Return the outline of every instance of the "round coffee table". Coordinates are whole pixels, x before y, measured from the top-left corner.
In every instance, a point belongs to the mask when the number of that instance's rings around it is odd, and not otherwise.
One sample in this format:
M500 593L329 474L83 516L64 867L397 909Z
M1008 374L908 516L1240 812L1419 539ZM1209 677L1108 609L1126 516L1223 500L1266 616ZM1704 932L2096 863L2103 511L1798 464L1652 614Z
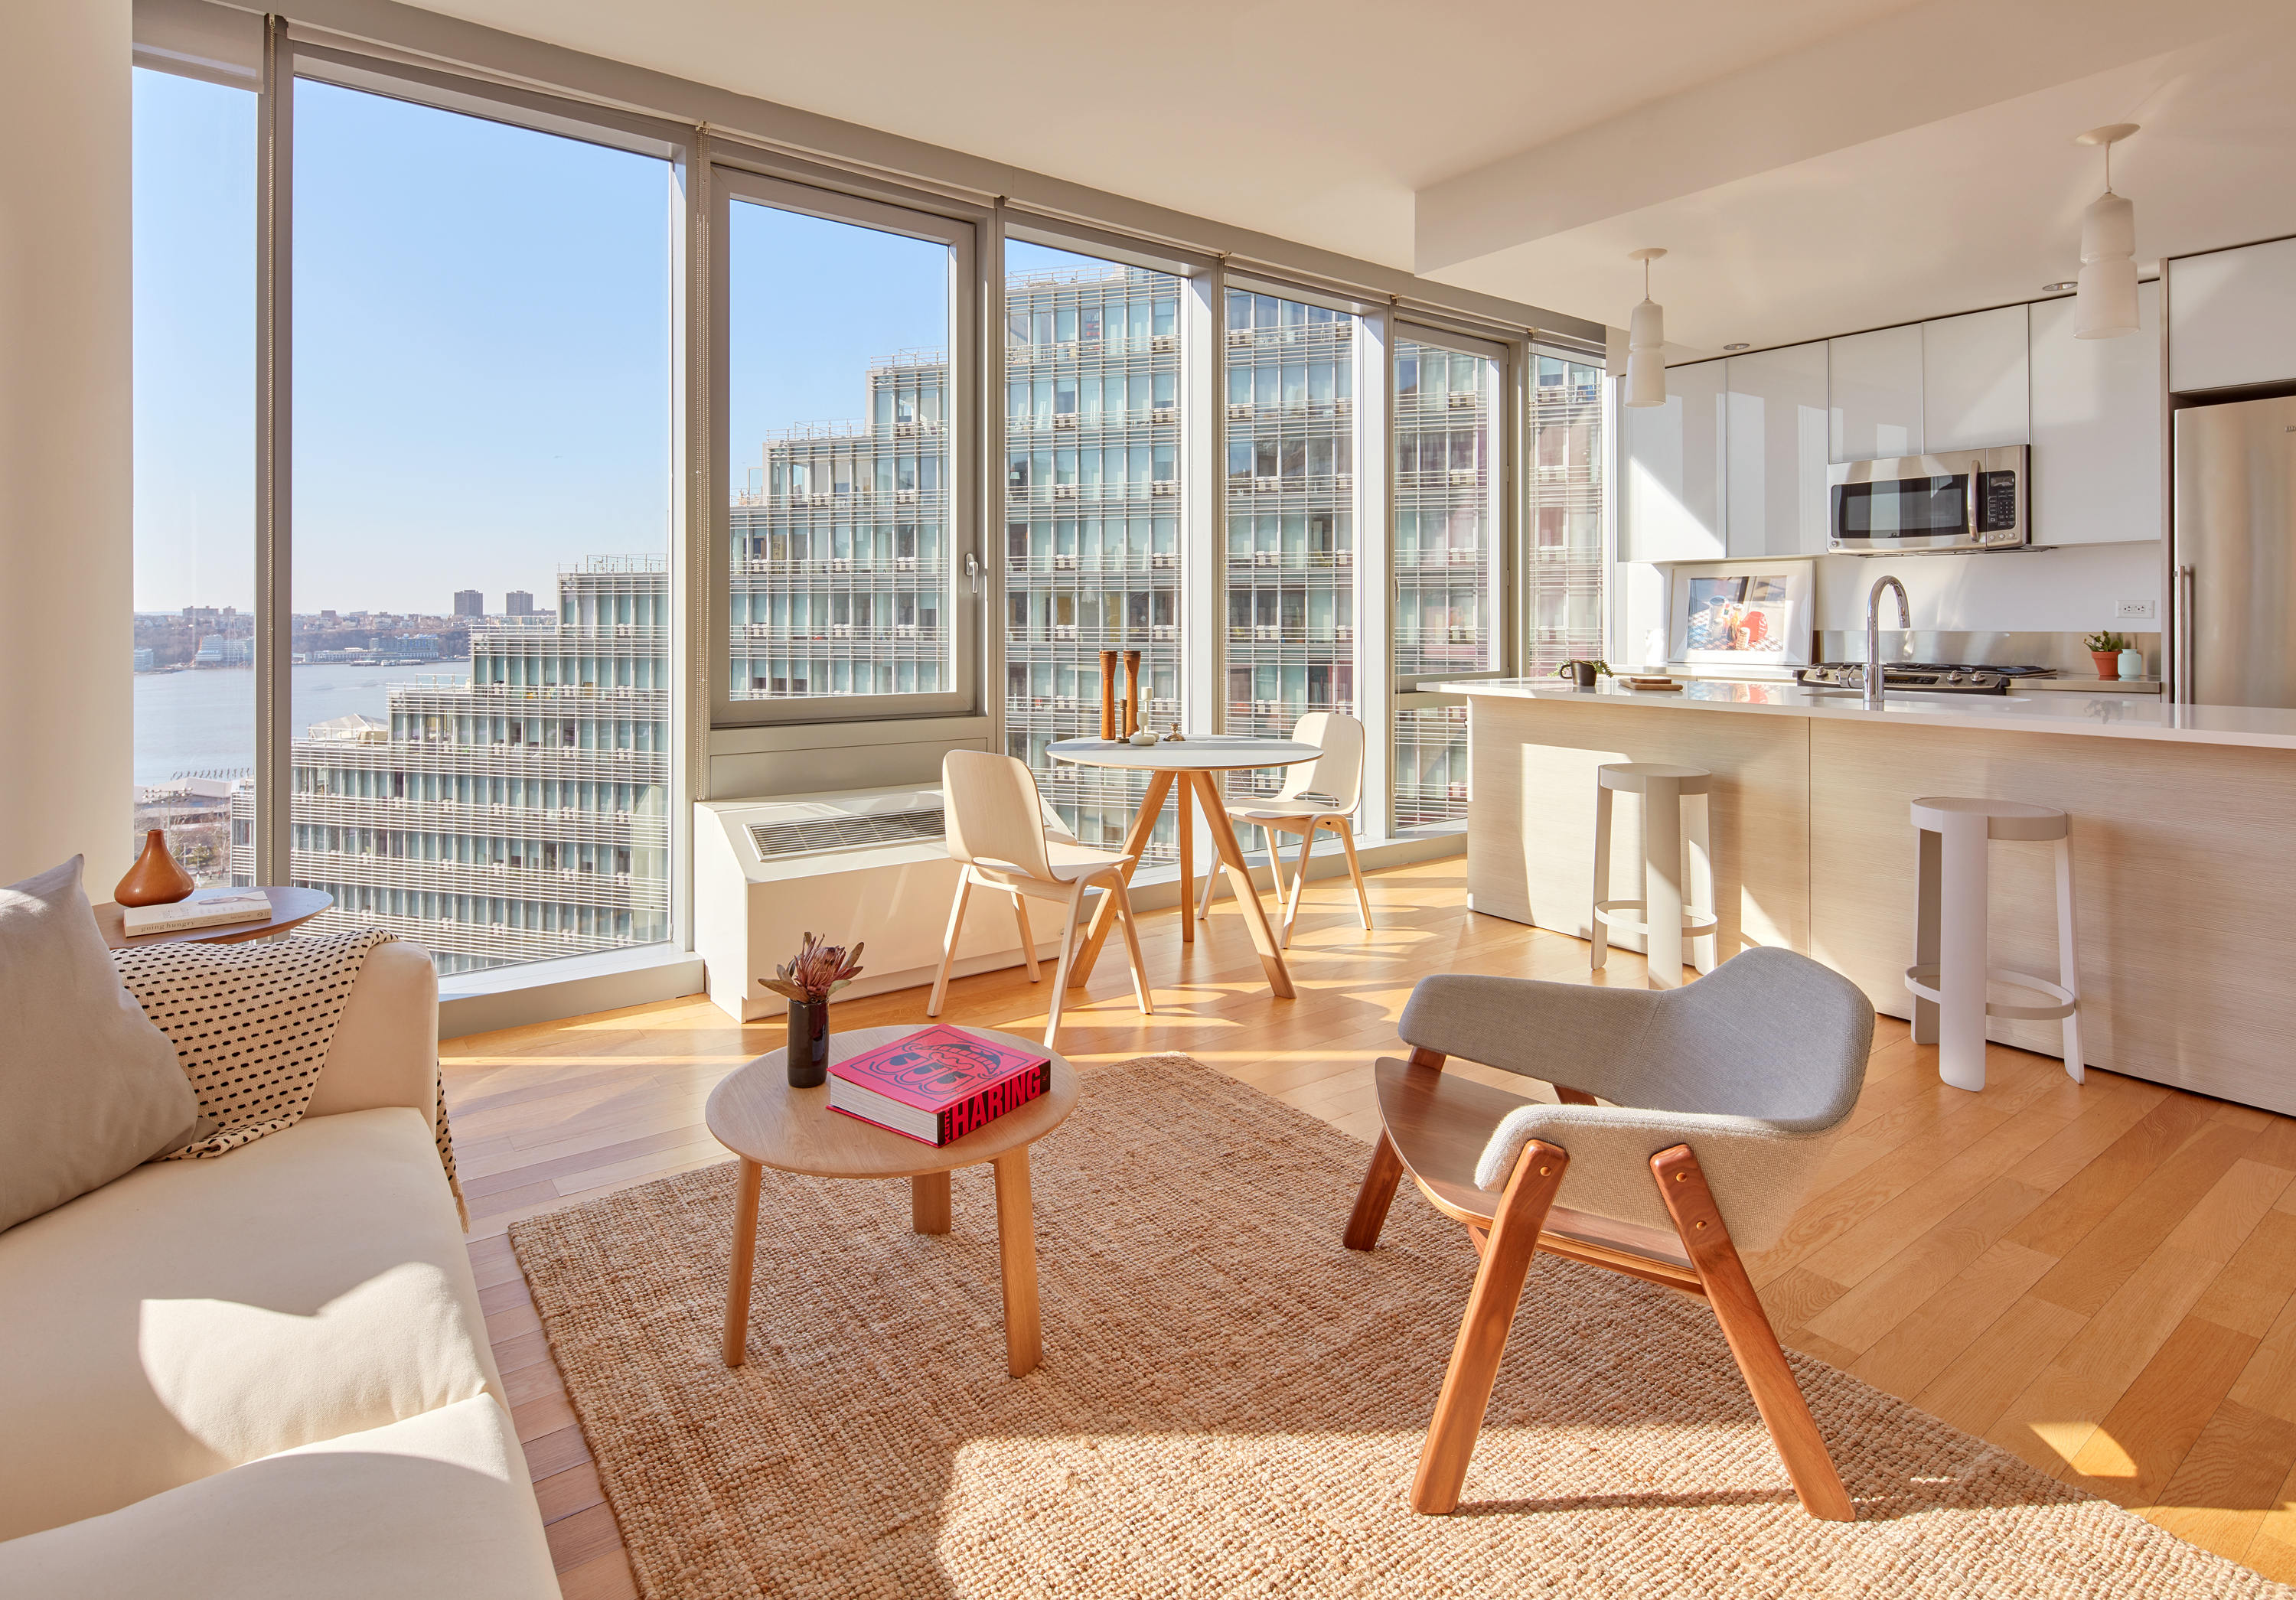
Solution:
M1028 1147L1064 1121L1079 1098L1078 1079L1066 1059L1028 1039L995 1030L967 1030L1013 1048L1050 1057L1051 1080L1047 1093L946 1146L933 1147L828 1109L828 1086L792 1089L786 1081L785 1051L773 1050L738 1069L718 1085L706 1103L705 1120L711 1135L742 1159L723 1350L726 1366L739 1366L744 1358L763 1168L840 1178L910 1177L914 1231L937 1235L950 1231L952 1169L987 1161L994 1163L1009 1374L1021 1377L1038 1365L1041 1345ZM831 1034L832 1063L858 1055L918 1032L914 1027L878 1027Z

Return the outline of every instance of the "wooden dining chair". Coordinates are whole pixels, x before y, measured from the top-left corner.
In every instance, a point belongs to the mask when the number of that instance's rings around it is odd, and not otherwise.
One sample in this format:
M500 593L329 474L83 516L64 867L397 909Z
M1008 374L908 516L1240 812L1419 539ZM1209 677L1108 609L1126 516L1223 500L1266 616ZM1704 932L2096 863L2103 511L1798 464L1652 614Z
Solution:
M1265 838L1281 919L1277 931L1278 947L1286 948L1298 915L1310 854L1318 831L1335 833L1344 851L1365 930L1373 929L1365 886L1353 836L1353 817L1359 802L1365 738L1364 725L1343 712L1309 712L1300 719L1290 735L1294 742L1319 746L1324 752L1320 759L1287 768L1286 781L1275 795L1239 799L1223 807L1231 820L1260 827ZM1299 859L1287 898L1278 835L1300 837ZM1218 872L1208 874L1195 915L1208 917Z
M1138 1008L1145 1015L1154 1011L1124 877L1135 857L1082 845L1048 816L1032 774L1023 762L1004 754L958 750L944 756L943 776L947 849L963 866L945 937L943 956L926 1009L929 1018L939 1015L972 890L981 887L1011 895L1029 981L1039 981L1040 969L1025 902L1031 897L1062 902L1065 920L1044 1045L1054 1049L1075 947L1087 923L1082 914L1086 890L1095 887L1110 897L1126 943Z
M1820 1519L1854 1521L1854 1511L1738 1253L1772 1244L1805 1197L1834 1128L1857 1104L1875 1016L1864 994L1846 978L1792 951L1750 948L1688 987L1665 991L1589 987L1494 976L1439 975L1418 983L1398 1027L1411 1060L1381 1059L1374 1069L1383 1129L1343 1235L1349 1248L1374 1248L1401 1177L1407 1173L1437 1210L1464 1224L1481 1259L1411 1490L1415 1510L1439 1514L1455 1509L1535 1251L1542 1251L1703 1297L1710 1306L1805 1510ZM1535 1102L1441 1070L1453 1055L1552 1084L1563 1104Z

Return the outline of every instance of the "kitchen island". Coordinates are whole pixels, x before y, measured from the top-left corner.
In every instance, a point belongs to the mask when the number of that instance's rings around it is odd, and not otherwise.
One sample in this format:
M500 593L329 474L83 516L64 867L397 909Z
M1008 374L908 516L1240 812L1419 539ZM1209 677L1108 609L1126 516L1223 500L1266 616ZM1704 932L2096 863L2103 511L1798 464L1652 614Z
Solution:
M1473 909L1583 938L1590 935L1595 767L1610 761L1694 765L1713 772L1711 831L1720 959L1748 945L1780 945L1808 954L1851 977L1884 1013L1911 1015L1902 972L1913 962L1915 841L1909 804L1927 794L2012 799L2060 808L2071 816L2087 1064L2284 1112L2296 1112L2296 711L2176 704L2122 694L1900 695L1871 710L1857 696L1778 684L1694 682L1677 691L1580 690L1554 679L1465 681L1440 686L1470 701L1472 772L1467 878ZM2054 973L2054 895L2046 847L1995 845L1989 898L1991 964ZM1611 897L1636 898L1640 820L1633 795L1620 795ZM2054 1056L2062 1050L2055 1023L1993 1020L1991 1038Z

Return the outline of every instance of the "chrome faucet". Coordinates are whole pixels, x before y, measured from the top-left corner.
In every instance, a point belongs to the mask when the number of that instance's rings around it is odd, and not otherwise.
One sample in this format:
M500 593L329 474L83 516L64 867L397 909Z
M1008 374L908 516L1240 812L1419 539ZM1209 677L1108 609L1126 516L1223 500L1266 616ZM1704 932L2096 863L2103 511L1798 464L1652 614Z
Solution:
M1879 607L1883 589L1895 590L1901 629L1910 629L1910 616L1906 593L1899 579L1886 574L1876 580L1870 592L1866 619L1866 657L1865 668L1863 704L1866 709L1879 710L1884 707L1884 673L1879 652Z

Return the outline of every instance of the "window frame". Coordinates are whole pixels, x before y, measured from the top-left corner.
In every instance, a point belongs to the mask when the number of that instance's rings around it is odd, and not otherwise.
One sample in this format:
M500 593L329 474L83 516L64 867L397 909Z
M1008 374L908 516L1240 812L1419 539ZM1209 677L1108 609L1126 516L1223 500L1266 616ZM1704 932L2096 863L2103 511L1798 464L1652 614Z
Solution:
M1387 357L1389 404L1383 447L1386 455L1388 499L1385 533L1391 598L1383 644L1386 676L1398 710L1453 702L1456 698L1434 694L1423 686L1439 682L1505 678L1516 674L1521 655L1520 542L1522 537L1521 457L1527 420L1521 397L1525 341L1487 339L1406 316L1398 318L1390 332ZM1397 494L1394 452L1398 431L1394 372L1403 342L1431 346L1493 362L1491 496L1493 565L1488 570L1494 614L1488 624L1493 644L1490 666L1467 670L1408 674L1397 670L1395 638L1401 611L1402 576L1395 546Z
M258 882L291 882L292 816L293 439L294 147L296 84L305 79L455 114L660 160L668 165L674 209L664 224L672 378L667 399L671 440L663 553L670 571L668 752L668 924L663 939L483 970L449 979L457 989L473 980L478 989L553 983L567 961L594 964L603 957L648 965L693 948L693 829L681 824L701 784L688 710L700 686L692 671L692 631L681 572L693 527L684 472L693 398L685 352L693 317L689 268L694 246L693 181L695 129L676 122L324 44L292 33L285 18L263 19L258 103L256 601L256 772L252 857Z
M846 724L983 714L988 700L983 615L994 595L981 537L984 487L982 326L980 220L904 201L865 196L731 163L727 151L713 151L709 171L709 541L705 578L707 701L710 727L726 729ZM730 436L731 217L737 201L943 244L949 250L949 377L946 390L949 585L944 596L950 624L949 657L956 686L943 691L758 700L733 698L730 611L732 496L736 471Z

